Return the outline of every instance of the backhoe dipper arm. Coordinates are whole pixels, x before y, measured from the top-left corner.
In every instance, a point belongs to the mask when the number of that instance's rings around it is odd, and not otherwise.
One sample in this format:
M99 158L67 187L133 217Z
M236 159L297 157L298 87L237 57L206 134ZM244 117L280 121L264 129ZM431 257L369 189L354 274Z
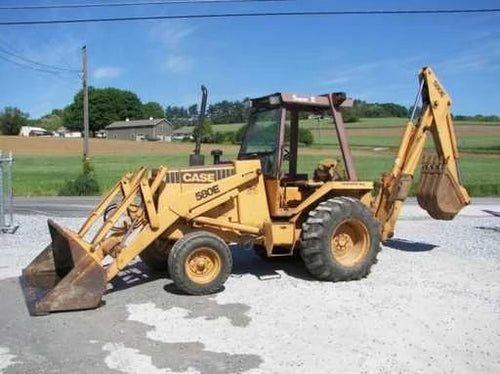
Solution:
M451 99L430 68L424 66L419 73L420 88L414 108L416 108L420 95L422 99L422 112L415 125L412 117L408 122L391 173L383 173L381 181L381 187L374 203L375 213L381 224L381 236L383 241L393 236L395 224L403 204L413 184L413 177L424 149L427 133L431 132L436 150L436 156L424 157L418 195L418 202L433 218L449 220L453 218L462 207L470 203L470 198L466 190L462 185L459 169L459 158L455 133L450 113Z

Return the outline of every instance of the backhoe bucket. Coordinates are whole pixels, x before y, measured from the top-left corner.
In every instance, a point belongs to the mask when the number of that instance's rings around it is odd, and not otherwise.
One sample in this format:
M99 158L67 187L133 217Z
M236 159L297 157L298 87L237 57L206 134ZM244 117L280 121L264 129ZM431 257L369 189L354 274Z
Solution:
M48 220L49 231L53 242L43 250L23 272L21 280L28 308L31 315L41 315L56 311L64 311L96 308L100 305L102 296L106 288L106 277L103 269L74 238L72 232L64 229L51 220Z
M423 159L420 180L418 188L417 200L420 206L429 213L429 215L435 219L446 220L452 220L467 203L458 181L454 177L448 168L447 163L437 156L431 156Z

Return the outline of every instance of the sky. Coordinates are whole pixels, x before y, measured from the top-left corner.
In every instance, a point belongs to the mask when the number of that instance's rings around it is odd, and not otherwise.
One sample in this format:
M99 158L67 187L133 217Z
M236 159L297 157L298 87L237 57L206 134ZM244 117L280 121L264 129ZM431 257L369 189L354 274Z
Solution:
M163 105L189 105L200 101L200 84L205 84L209 91L209 104L224 100L240 100L281 91L314 94L343 91L350 97L371 102L393 102L408 106L413 104L417 88L417 76L420 66L431 66L453 99L452 111L456 114L500 115L500 13L483 14L286 17L169 20L61 25L0 26L0 51L7 50L40 63L76 70L81 69L81 46L86 45L88 50L89 84L96 87L115 87L136 92L143 102L155 101ZM210 13L316 10L428 9L499 8L499 1L359 1L297 0L288 2L229 4L186 4L100 9L17 11L0 10L0 21L44 19L108 17ZM0 107L14 106L36 118L70 104L81 86L80 73L67 71L57 75L34 71L0 59ZM0 0L0 6L29 4L85 3L85 0Z

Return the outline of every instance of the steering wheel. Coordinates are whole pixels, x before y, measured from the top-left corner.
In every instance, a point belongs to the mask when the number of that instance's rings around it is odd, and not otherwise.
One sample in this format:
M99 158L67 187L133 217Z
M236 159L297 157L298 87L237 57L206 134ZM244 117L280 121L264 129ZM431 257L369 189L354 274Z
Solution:
M289 161L290 157L290 153L289 149L285 148L283 148L283 160L285 161Z

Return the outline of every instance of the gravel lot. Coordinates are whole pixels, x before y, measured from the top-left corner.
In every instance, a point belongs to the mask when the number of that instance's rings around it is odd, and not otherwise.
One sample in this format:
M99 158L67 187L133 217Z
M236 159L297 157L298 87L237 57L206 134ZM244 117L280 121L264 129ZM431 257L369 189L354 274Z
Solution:
M360 281L344 283L327 283L314 280L305 271L298 260L261 260L250 250L233 249L235 267L223 293L204 297L180 296L170 281L151 273L139 262L131 266L115 280L104 298L107 305L92 311L60 313L34 318L28 315L18 280L20 272L49 240L45 215L15 216L21 225L16 235L0 235L0 293L2 300L0 319L0 372L10 373L111 372L136 373L353 373L417 372L436 373L500 373L500 201L496 204L470 206L452 222L432 221L416 206L406 206L396 231L396 238L386 243L369 277ZM83 218L57 218L62 225L76 228Z

